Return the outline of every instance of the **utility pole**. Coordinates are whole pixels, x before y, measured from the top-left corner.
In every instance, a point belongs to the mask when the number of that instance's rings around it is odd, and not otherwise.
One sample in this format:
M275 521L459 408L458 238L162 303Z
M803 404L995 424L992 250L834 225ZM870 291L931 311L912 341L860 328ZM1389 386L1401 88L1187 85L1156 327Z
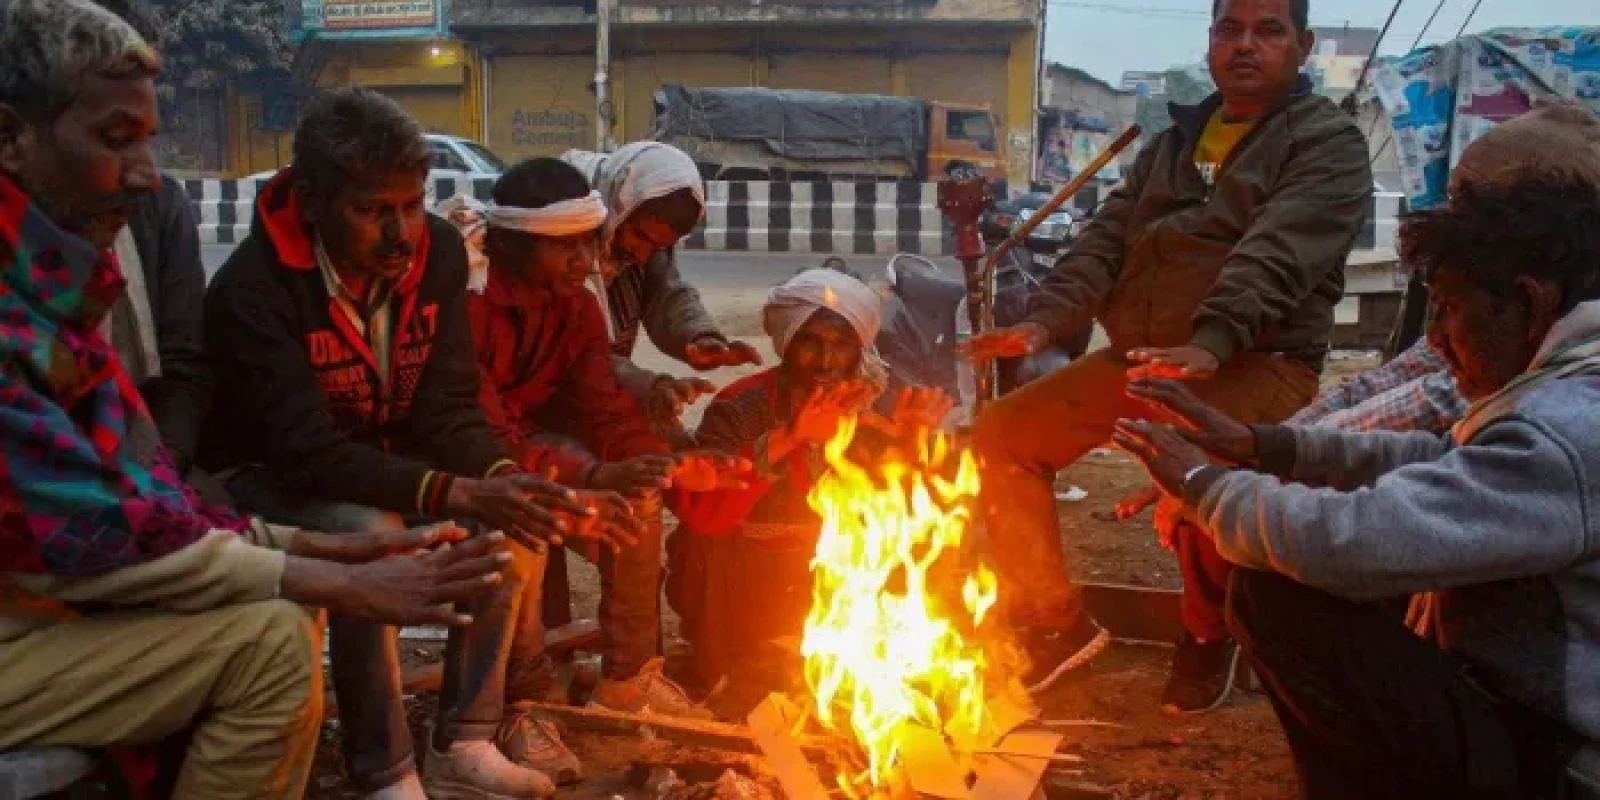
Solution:
M610 97L609 76L610 46L610 28L613 4L613 0L597 0L596 10L597 20L596 70L594 79L596 102L596 151L607 152L611 149L611 121L613 106Z

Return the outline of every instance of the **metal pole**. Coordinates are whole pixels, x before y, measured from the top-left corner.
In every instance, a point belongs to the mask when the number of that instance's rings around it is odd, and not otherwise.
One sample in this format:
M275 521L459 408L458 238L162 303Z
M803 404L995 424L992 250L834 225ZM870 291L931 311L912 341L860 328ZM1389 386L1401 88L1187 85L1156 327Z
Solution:
M480 129L481 143L492 150L491 142L492 140L490 124L491 120L491 105L490 94L491 90L492 52L488 47L480 48L479 55L480 72L479 76L480 92Z
M596 150L600 152L609 152L611 105L609 87L610 38L610 27L612 12L612 0L597 0L597 38L595 84L596 106Z

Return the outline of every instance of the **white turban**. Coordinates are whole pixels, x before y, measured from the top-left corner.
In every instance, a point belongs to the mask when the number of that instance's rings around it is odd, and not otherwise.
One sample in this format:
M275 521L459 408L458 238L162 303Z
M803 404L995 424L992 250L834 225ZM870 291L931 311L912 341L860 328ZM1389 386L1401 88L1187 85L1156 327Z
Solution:
M592 191L583 198L561 201L537 208L525 208L489 205L485 213L489 227L518 231L541 236L570 236L595 231L603 226L607 218L607 209L599 191Z
M763 309L763 325L781 359L796 334L818 310L826 308L844 318L859 337L863 347L863 376L882 387L883 366L875 348L875 341L882 324L881 297L867 285L850 276L834 270L819 268L803 272L771 291Z
M603 198L611 213L603 233L603 252L607 252L616 230L637 208L646 202L685 189L689 190L700 206L702 217L706 206L705 190L698 168L689 156L673 146L658 142L642 141L626 145L613 153L603 154L577 150L568 151L561 158L581 171Z

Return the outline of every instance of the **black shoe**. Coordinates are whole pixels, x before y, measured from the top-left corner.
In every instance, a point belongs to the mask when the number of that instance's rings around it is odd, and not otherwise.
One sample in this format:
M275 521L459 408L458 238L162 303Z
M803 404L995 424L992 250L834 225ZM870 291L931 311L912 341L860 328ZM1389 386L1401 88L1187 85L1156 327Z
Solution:
M1065 675L1087 664L1106 649L1110 641L1109 632L1100 627L1087 613L1080 613L1078 620L1070 630L1033 629L1025 634L1024 646L1030 659L1031 667L1024 680L1029 692L1037 694L1047 690Z
M1174 716L1205 713L1216 708L1224 702L1233 688L1240 649L1230 638L1204 644L1185 631L1177 646L1171 672L1160 702L1163 713Z

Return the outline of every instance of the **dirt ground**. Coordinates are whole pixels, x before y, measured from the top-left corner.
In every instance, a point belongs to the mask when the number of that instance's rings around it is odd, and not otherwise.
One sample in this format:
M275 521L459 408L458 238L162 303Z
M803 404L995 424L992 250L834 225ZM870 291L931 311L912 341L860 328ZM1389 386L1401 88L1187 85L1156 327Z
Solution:
M1093 719L1127 726L1119 729L1078 729L1063 750L1083 756L1082 775L1061 778L1079 789L1078 797L1113 797L1122 800L1285 800L1296 796L1292 765L1269 704L1259 695L1239 691L1223 709L1201 717L1175 720L1159 714L1155 702L1167 672L1169 649L1119 644L1085 673L1040 698L1047 719ZM1160 547L1150 529L1149 512L1137 520L1117 524L1109 513L1117 501L1145 484L1143 472L1135 462L1115 451L1099 451L1058 475L1058 495L1081 488L1083 499L1059 503L1062 539L1075 575L1084 580L1176 589L1181 584L1172 555ZM560 795L567 798L656 798L660 795L628 782L628 765L642 748L660 748L646 739L570 731L567 738L592 775L590 782ZM751 340L771 356L756 313L765 292L747 287L724 290L702 288L706 303L730 334ZM340 730L335 719L326 724L308 799L331 800L357 797L344 780L338 756ZM598 574L575 556L570 564L578 616L593 617L598 605ZM1326 381L1338 382L1377 363L1372 356L1339 353L1327 372ZM408 698L413 731L420 737L432 719L434 697ZM401 642L402 655L409 664L439 659L438 643ZM668 655L683 648L675 637L677 619L667 610ZM639 359L660 370L675 366L653 351L639 353ZM719 385L735 379L736 372L717 374ZM760 774L760 766L746 764L739 769ZM688 416L692 427L704 404Z

